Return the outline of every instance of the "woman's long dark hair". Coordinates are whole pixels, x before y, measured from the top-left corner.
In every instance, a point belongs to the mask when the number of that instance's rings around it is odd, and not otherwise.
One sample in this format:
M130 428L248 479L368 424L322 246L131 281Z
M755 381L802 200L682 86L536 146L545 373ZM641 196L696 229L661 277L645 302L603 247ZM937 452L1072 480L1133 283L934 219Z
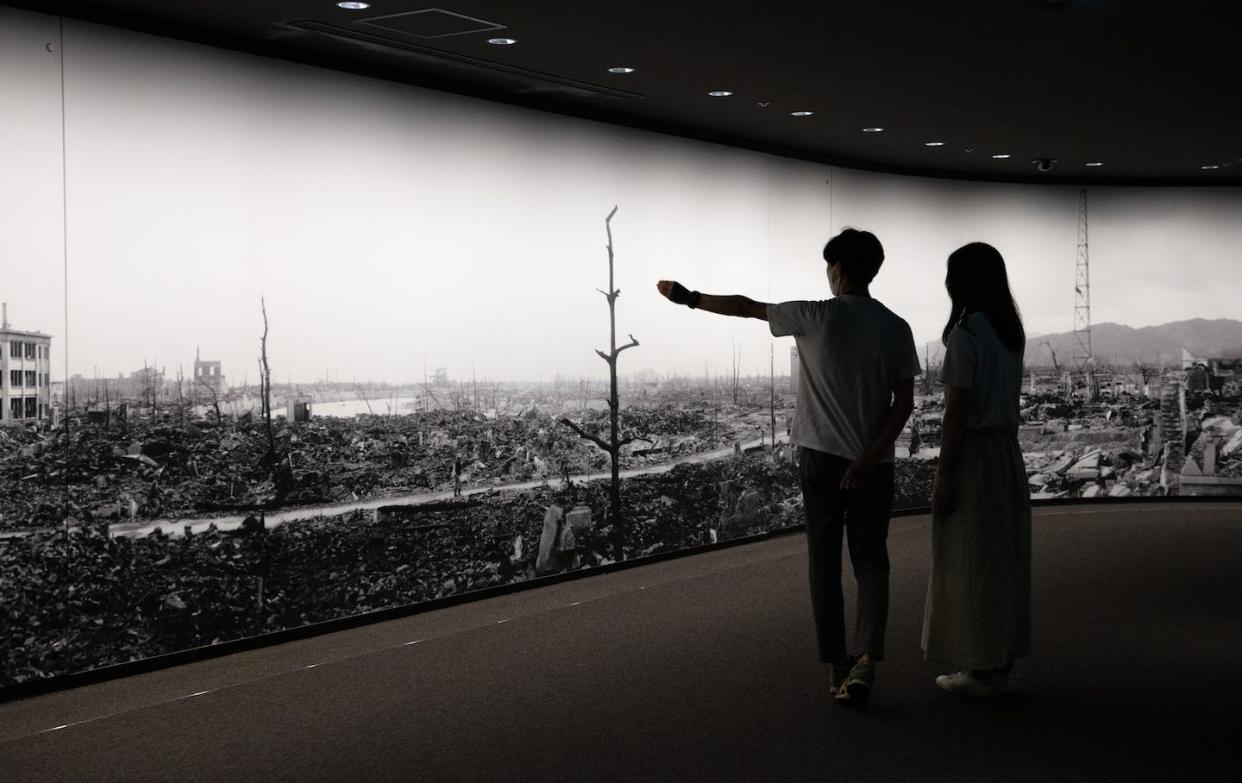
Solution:
M1004 345L1013 352L1023 352L1026 339L1020 314L1010 290L1004 260L998 251L986 243L974 242L957 249L948 257L946 287L951 300L951 312L942 334L942 342L947 345L950 332L965 315L982 311Z

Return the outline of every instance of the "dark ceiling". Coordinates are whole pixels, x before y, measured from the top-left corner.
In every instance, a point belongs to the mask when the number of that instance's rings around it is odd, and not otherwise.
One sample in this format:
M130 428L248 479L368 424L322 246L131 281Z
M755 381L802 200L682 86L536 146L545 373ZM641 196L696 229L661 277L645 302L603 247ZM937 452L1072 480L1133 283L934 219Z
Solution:
M117 0L27 2L6 0L10 5L564 113L823 162L911 174L1027 182L1117 184L1242 184L1242 3L1183 0L964 0L722 3L717 0L524 0L374 0L366 10L343 10L332 0ZM1038 172L1031 161L1047 157L1060 161L1047 173ZM498 36L517 40L508 47L487 43ZM627 75L609 73L614 65L635 68ZM712 90L731 90L729 97L710 97Z

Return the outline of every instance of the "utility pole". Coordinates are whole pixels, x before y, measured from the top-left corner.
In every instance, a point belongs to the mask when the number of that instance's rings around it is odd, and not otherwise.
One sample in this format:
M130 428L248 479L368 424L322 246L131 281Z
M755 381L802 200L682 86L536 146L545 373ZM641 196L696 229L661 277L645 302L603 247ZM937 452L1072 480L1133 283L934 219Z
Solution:
M932 372L930 362L930 352L929 345L925 343L925 352L923 372L923 387L925 395L930 395L932 390Z
M1087 189L1081 189L1079 193L1075 285L1074 329L1075 347L1073 358L1077 370L1083 373L1087 388L1088 397L1093 400L1096 398L1094 373L1094 362L1091 337L1090 287L1088 235Z
M775 395L774 366L774 344L770 343L770 408L771 448L775 451L776 441Z

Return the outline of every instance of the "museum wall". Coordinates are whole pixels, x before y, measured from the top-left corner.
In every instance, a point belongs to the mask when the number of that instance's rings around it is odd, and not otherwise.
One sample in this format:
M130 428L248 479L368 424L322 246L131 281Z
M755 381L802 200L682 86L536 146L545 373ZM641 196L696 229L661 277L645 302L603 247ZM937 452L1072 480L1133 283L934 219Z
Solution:
M1212 449L1219 478L1238 468L1236 382L1227 360L1242 353L1233 292L1240 291L1238 190L1089 189L1092 300L1100 346L1089 375L1074 366L1072 335L1081 202L1079 189L952 182L853 171L575 119L79 22L0 7L0 103L12 109L0 126L0 228L10 342L38 344L51 353L34 387L5 385L5 394L46 400L47 413L0 429L0 602L5 606L0 686L61 674L801 524L796 455L786 438L796 400L790 338L772 339L762 321L729 319L672 306L655 291L657 279L769 301L828 297L821 246L844 225L874 230L887 250L873 294L908 320L930 372L919 382L916 424L898 440L898 507L925 505L938 451L938 334L947 313L943 260L960 243L988 240L1004 253L1030 335L1023 444L1037 497L1153 495L1182 490L1181 470ZM617 346L638 342L617 357L621 424L619 507L610 498L610 457L582 434L608 438L608 339L609 229L614 257ZM1207 390L1192 386L1182 349L1205 364ZM1161 423L1161 391L1178 406L1178 432ZM1164 443L1179 440L1182 460L1170 474Z

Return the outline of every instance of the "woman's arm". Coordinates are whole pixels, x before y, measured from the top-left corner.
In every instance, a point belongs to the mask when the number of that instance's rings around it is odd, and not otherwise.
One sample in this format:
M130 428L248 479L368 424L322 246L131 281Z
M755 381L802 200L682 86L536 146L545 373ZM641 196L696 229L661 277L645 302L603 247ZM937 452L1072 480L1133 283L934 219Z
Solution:
M728 316L760 319L766 321L768 304L756 301L744 296L736 295L711 295L689 290L676 281L663 280L658 282L657 287L661 294L676 304L684 304L692 308Z
M955 465L965 431L970 407L970 389L962 386L945 385L945 410L942 423L941 448L938 464L933 501L933 508L938 512L947 513L953 510L956 500L953 496L952 490Z

